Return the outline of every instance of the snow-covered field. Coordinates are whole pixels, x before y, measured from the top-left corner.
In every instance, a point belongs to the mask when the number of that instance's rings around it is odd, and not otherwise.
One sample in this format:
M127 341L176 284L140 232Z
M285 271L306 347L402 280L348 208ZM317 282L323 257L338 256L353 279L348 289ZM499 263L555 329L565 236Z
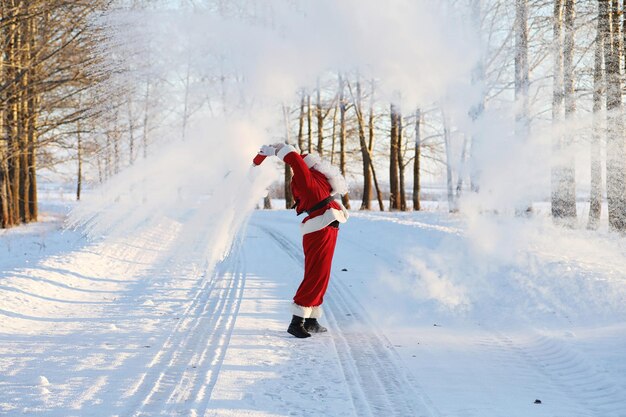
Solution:
M303 274L298 219L287 210L255 211L236 239L227 257L213 267L206 251L213 239L210 220L192 222L196 233L191 241L184 222L166 217L136 233L89 241L78 231L62 231L66 202L48 195L42 222L0 233L0 415L91 416L520 416L599 417L626 416L626 241L606 233L557 229L546 219L513 219L487 214L467 218L436 211L413 213L356 212L341 230L323 321L330 332L300 341L286 334L289 302Z

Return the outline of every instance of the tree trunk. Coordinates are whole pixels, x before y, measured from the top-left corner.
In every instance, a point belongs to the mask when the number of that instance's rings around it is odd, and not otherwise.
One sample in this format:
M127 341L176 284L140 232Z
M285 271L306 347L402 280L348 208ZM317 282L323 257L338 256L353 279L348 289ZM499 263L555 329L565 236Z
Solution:
M390 162L389 171L390 193L390 210L399 210L401 205L400 201L399 180L398 150L399 134L399 111L396 105L392 103L390 106L390 121L391 125L390 136Z
M337 95L335 102L333 112L332 132L331 135L332 135L331 142L330 160L331 166L334 162L335 153L336 145L336 136L337 120L337 116L339 112L339 102L338 97Z
M0 228L6 228L10 226L9 207L8 192L7 194L8 184L8 172L6 164L6 160L8 152L6 148L6 143L5 120L6 114L4 106L0 106ZM6 69L4 64L5 48L0 51L0 78L4 78ZM4 102L4 97L0 94L0 98ZM5 46L1 43L0 48ZM5 15L4 10L2 10L2 14Z
M24 73L18 86L19 90L18 109L18 138L20 150L19 158L20 160L19 177L19 196L20 218L23 223L27 223L31 221L30 214L30 205L29 200L30 196L29 151L28 135L30 130L29 125L31 118L30 102L28 95L30 91L30 50L29 25L28 18L22 18L19 28L19 43L21 50L19 57ZM21 5L24 8L20 11L27 17L29 13L27 6Z
M8 155L7 162L8 166L9 188L9 214L11 218L10 224L15 225L19 223L20 217L20 207L19 203L20 189L20 155L19 132L18 128L19 124L19 88L17 82L8 88L7 111L7 119L6 123L7 135ZM8 26L7 61L13 64L7 71L7 79L16 79L18 74L17 68L20 68L19 59L19 34L16 15L17 11L16 2L10 2L11 4L8 18L10 22Z
M564 10L565 16L564 59L564 92L565 118L566 122L572 122L576 109L574 78L574 46L575 0L565 0L565 6ZM566 219L569 226L573 227L577 217L576 203L575 160L572 147L574 142L574 139L569 129L565 136L564 150L563 183L561 188L564 202L563 210L563 217Z
M77 175L77 180L76 197L77 201L80 201L82 188L82 171L83 155L82 142L81 127L79 122L77 125L77 160L78 164Z
M590 199L590 205L588 227L589 229L596 230L599 226L601 216L602 198L602 178L601 155L601 144L602 138L600 114L602 107L602 96L604 87L603 82L603 62L604 40L603 18L599 15L597 21L596 41L594 57L593 90L593 103L592 136L590 147L591 170Z
M146 89L144 99L144 114L143 127L142 138L143 158L146 159L148 155L148 138L149 110L149 106L150 90L151 84L150 79L146 79Z
M398 142L397 149L398 155L397 157L399 173L399 181L398 188L400 203L400 207L399 207L401 211L406 211L407 207L406 201L405 186L405 169L402 144L403 142L403 132L402 115L400 109L398 109Z
M302 90L301 95L299 122L297 142L298 146L300 152L303 152L305 148L304 145L304 122L305 114L306 96L304 90Z
M117 112L115 116L115 121L114 128L112 134L113 148L113 152L114 174L118 174L120 171L120 136L119 121L119 117Z
M561 122L564 106L566 122L571 121L575 111L574 78L574 23L575 15L574 0L555 0L554 15L554 31L555 45L554 52L555 58L553 104L553 124L554 128L552 149L554 161L552 175L552 215L555 220L570 226L574 225L576 218L575 162L571 149L573 141L571 133L563 134L564 127ZM562 36L562 24L564 17L564 36Z
M27 136L28 146L28 157L27 157L29 189L29 213L30 221L38 221L38 215L37 169L38 135L38 126L40 107L41 102L39 93L34 86L37 81L38 72L36 67L30 67L31 81L28 90L29 107L30 111ZM38 61L36 54L36 27L34 17L29 20L30 30L30 48L29 59Z
M190 76L191 66L189 60L187 63L185 79L184 84L185 84L184 99L183 107L182 124L182 140L184 141L186 137L186 133L189 116L189 105L190 83Z
M345 99L345 83L341 75L339 77L339 94L340 116L340 129L339 133L340 153L340 162L339 166L341 174L345 177L346 175L346 160L345 156L346 150L346 119L347 103ZM348 210L350 207L349 194L342 195L342 203Z
M291 209L294 204L294 200L293 195L291 190L291 186L292 172L290 166L286 163L284 163L284 184L285 206L287 209ZM289 109L283 105L283 116L285 125L286 137L286 143L291 144L290 130Z
M7 150L4 141L0 140L0 227L3 228L7 228L11 226L11 220L9 212L9 198L8 191L9 183L8 168L6 163L7 159ZM3 109L0 107L0 139L3 139L5 136L4 127L4 119L5 115ZM1 53L0 55L0 74L2 74L4 70L2 63L3 63L3 58Z
M421 193L420 178L420 167L421 145L421 110L418 108L415 113L415 150L414 159L413 182L413 209L417 211L421 210L420 191Z
M11 226L11 219L9 214L8 177L8 170L6 164L5 154L1 144L0 145L0 228L7 228Z
M448 204L450 213L454 213L458 212L458 207L454 191L453 180L452 155L451 152L451 142L449 122L444 112L442 112L443 118L444 140L445 149L446 155L446 167L447 189Z
M6 164L6 151L4 141L0 140L0 228L6 228L10 226L9 207L8 192L8 172ZM0 138L4 138L4 112L0 108ZM2 65L2 58L0 55L0 74L3 70Z
M111 153L112 155L111 148L112 150L111 135L109 131L106 135L105 152L105 176L104 174L105 179L108 179L112 177L112 162Z
M515 107L516 111L515 120L515 136L519 142L525 142L529 139L530 127L529 102L529 71L528 48L528 7L527 0L515 0L516 8L514 28L515 26ZM516 208L516 214L528 214L532 212L532 206L531 202L526 202Z
M600 12L605 34L604 53L606 73L607 91L606 95L607 123L606 167L607 173L607 196L609 216L609 225L612 230L621 232L626 230L626 211L624 193L625 168L624 163L625 158L624 145L624 131L621 90L622 86L622 77L620 64L621 54L619 43L620 34L619 27L619 13L617 0L599 0Z
M481 140L481 134L477 132L478 122L484 113L486 96L485 76L485 61L484 54L480 53L478 60L472 72L472 85L479 90L479 98L470 110L470 117L472 121L472 133L468 151L470 188L474 192L479 192L479 187L480 175L479 164L476 158L476 151ZM484 44L481 30L483 17L482 4L482 0L472 0L471 19L476 32L481 51Z
M622 0L622 34L620 52L622 56L626 56L626 0ZM623 61L624 65L624 74L626 74L626 61Z
M129 164L132 165L134 164L135 156L135 138L133 114L133 108L132 110L133 103L132 96L129 96L127 101L129 130Z
M363 156L367 160L367 164L370 168L373 181L377 196L380 211L384 211L384 204L382 199L382 195L377 178L371 154L367 146L365 135L364 119L362 115L358 106L355 106L357 116L359 140Z
M312 114L311 99L311 95L307 93L307 153L312 153L312 142L313 138L312 127Z
M372 190L371 191L372 177L371 172L374 172L373 165L371 155L373 151L374 147L374 140L375 136L374 125L374 116L375 118L374 109L375 83L372 79L371 84L371 92L369 113L368 122L368 130L369 138L368 147L369 157L369 166L370 170L365 173L364 182L369 182L369 192L368 209L370 206L369 201L371 200L371 196ZM381 195L377 184L376 186L377 198L382 201ZM363 189L366 189L365 185Z
M372 181L371 170L370 166L371 162L369 155L370 153L363 133L363 137L359 136L361 148L362 163L363 181L362 203L361 204L360 210L370 210L370 205L372 189ZM356 88L357 93L355 106L359 125L364 124L362 105L362 94L361 83L357 79Z
M324 140L323 131L324 118L321 99L321 89L320 84L318 79L317 85L316 108L317 132L318 132L317 151L321 157L323 154L323 138Z
M564 86L563 82L563 37L562 33L563 19L563 0L554 0L553 23L553 59L554 63L553 74L552 124L553 128L552 137L552 154L553 162L551 172L551 211L554 219L562 218L564 211L564 202L562 198L562 186L563 170L561 158L562 158L563 137L562 130Z
M468 152L467 150L469 146L469 136L465 135L462 146L460 164L460 168L457 180L456 191L456 196L458 200L461 196L463 191L464 183L464 178L467 172L467 166Z

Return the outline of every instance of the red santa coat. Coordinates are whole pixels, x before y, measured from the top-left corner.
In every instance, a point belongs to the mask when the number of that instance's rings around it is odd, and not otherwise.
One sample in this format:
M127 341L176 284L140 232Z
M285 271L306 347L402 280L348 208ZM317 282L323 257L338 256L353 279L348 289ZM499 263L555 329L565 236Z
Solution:
M292 310L295 315L306 318L310 317L319 318L322 314L321 306L329 281L338 230L335 222L345 223L348 217L347 212L339 201L333 199L324 205L309 213L302 221L301 228L303 235L303 248L305 257L304 276L294 298ZM310 156L303 158L292 146L286 145L276 155L292 167L293 174L291 189L297 204L298 213L309 211L319 203L329 197L333 191L330 182L324 174L311 167L316 160Z

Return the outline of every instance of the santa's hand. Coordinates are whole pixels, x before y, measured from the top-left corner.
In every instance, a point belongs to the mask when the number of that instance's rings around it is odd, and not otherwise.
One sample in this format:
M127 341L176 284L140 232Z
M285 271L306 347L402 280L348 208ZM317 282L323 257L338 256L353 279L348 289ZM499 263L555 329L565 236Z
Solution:
M260 155L267 156L275 156L277 151L278 150L274 147L270 145L263 145L260 150L259 153Z
M271 146L275 148L277 153L287 144L283 143L278 142L280 143L275 143L271 145Z

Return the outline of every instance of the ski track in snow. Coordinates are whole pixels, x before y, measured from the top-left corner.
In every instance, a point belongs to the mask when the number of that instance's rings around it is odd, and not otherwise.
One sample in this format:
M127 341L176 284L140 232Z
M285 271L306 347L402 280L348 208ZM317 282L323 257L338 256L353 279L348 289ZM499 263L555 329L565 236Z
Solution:
M540 331L528 327L522 336L506 334L500 330L495 329L491 330L483 324L480 333L480 339L474 343L489 357L490 364L484 363L486 375L502 375L501 383L511 384L528 393L529 398L535 393L548 399L548 404L559 404L556 408L549 407L547 413L532 413L536 415L583 417L626 417L626 387L615 383L613 379L607 375L607 370L586 360L585 356L559 338L547 336ZM420 221L386 219L382 216L366 214L358 217L390 222L423 229L444 236L455 235L460 237L464 234L452 227L424 227ZM402 263L391 251L372 240L365 241L349 239L350 244L354 245L371 254L383 254L381 258L390 264L396 261ZM458 391L472 392L477 386L476 396L482 396L494 388L479 379L483 372L477 371L476 378L470 382L456 388L453 381L448 387L451 392ZM496 415L499 411L495 409L490 410L485 406L475 409L471 408L455 410L459 416L469 416ZM532 296L536 304L550 305L553 301L540 291L533 291ZM508 284L510 293L520 290Z
M324 306L326 314L329 318L335 348L351 393L357 416L377 416L382 415L405 416L439 416L440 414L428 398L421 392L415 380L404 372L393 348L363 311L363 306L351 296L347 289L331 277L327 299ZM304 265L304 257L299 247L278 231L260 226L299 265Z
M588 417L600 416L609 417L621 417L626 416L626 399L624 387L617 386L611 379L606 377L606 371L589 363L582 354L555 339L540 335L535 335L528 339L518 341L497 331L497 337L495 344L496 355L507 352L501 363L518 363L522 366L528 368L528 375L534 377L527 382L536 381L544 381L545 387L535 387L553 400L561 396L565 397L557 403L562 405L558 415ZM494 349L494 339L487 343L487 348Z
M192 302L183 314L170 335L148 366L149 370L140 378L138 385L131 394L131 402L140 405L132 406L125 415L142 416L172 415L176 409L174 405L192 401L195 405L189 410L194 416L205 409L218 376L229 341L237 314L245 282L244 262L240 256L230 256L223 262L209 278L205 275L195 293Z

